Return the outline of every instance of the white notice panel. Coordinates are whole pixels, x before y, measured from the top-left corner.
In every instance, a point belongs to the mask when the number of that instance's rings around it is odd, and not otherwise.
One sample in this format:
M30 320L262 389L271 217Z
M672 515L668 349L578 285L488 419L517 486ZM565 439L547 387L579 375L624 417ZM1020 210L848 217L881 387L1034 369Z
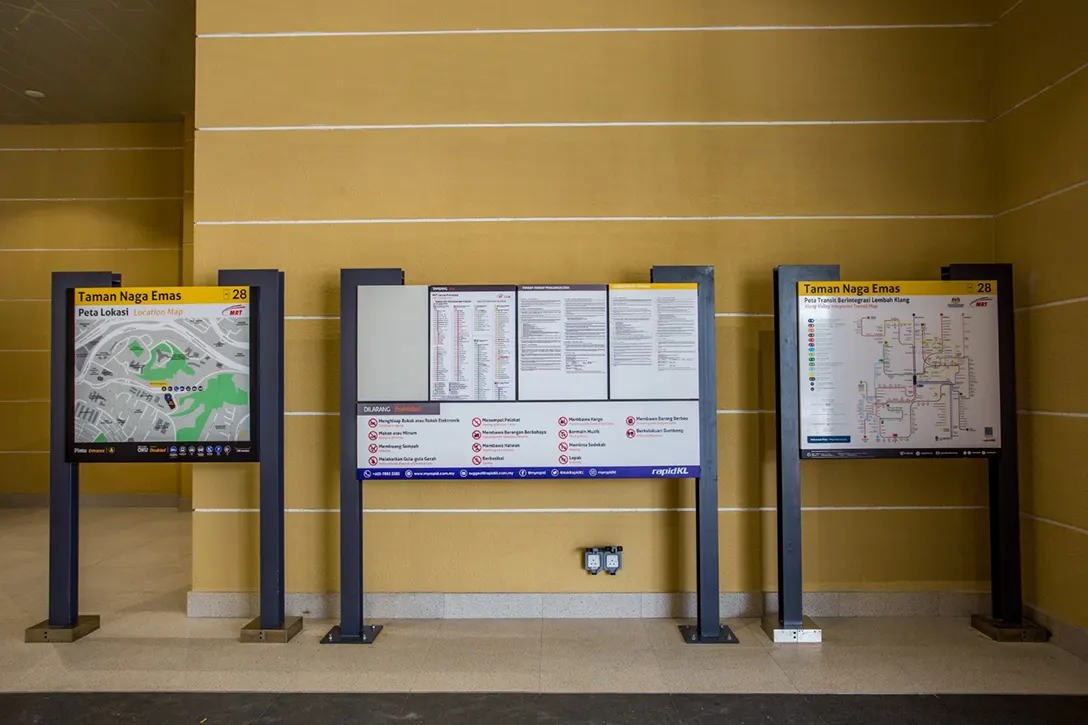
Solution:
M804 458L837 457L925 457L985 455L995 453L1001 446L1000 413L999 333L995 281L948 281L944 282L801 282L798 289L801 453Z
M610 328L610 398L614 400L651 399L699 399L698 340L698 303L697 284L614 284L609 287Z
M358 403L358 478L362 479L483 478L500 479L563 478L675 478L699 476L698 401L577 402L497 403Z
M608 398L608 371L607 364L608 334L607 285L542 285L519 287L517 308L518 326L518 399L525 401L566 400L603 400Z
M430 287L430 401L499 401L514 400L516 391L515 342L515 304L516 288L512 286Z

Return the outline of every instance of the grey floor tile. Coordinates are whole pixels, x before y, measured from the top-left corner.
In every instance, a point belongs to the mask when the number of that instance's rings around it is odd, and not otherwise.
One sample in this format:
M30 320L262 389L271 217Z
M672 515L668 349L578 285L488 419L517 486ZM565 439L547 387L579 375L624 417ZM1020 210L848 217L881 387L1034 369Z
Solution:
M673 702L683 725L718 725L724 723L731 725L821 725L822 721L811 709L805 697L799 695L705 694L673 694Z
M672 725L682 722L670 695L614 695L550 694L538 696L536 701L539 714L538 722L542 724L587 725Z

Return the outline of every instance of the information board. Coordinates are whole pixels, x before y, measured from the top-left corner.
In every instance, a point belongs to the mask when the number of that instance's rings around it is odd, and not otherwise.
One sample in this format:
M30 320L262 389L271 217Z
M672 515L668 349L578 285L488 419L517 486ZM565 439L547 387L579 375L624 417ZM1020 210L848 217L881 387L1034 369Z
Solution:
M477 478L592 478L693 477L699 475L698 297L696 284L437 286L428 288L425 307L413 288L359 288L358 370L360 395L395 388L401 399L359 399L358 404L358 474L360 479ZM416 387L416 360L392 360L386 351L419 351L418 335L426 335L427 385ZM392 300L401 302L395 313L384 309ZM386 324L388 316L396 314L397 326Z
M805 458L921 457L962 457L994 455L1001 447L999 344L996 281L894 282L821 282L798 283L801 456Z
M255 373L250 349L255 341L255 290L248 287L162 287L73 289L71 348L69 352L71 419L68 461L183 461L190 462L258 460L253 427L257 419L253 394Z

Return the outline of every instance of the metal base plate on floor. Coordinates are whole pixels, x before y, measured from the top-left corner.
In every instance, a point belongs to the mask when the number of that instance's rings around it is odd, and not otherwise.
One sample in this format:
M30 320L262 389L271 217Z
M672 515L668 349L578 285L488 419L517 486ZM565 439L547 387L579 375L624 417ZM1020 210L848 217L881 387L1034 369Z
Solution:
M971 626L996 642L1019 642L1042 643L1047 641L1050 633L1044 628L1027 619L1018 624L1007 624L986 616L976 614L971 616Z
M366 625L362 627L361 636L355 637L349 637L341 635L341 627L338 625L332 628L321 640L321 644L371 644L376 640L383 628L381 625Z
M822 631L814 621L806 616L802 616L802 626L798 628L790 628L784 627L777 613L764 616L762 620L762 629L772 641L777 644L808 643L822 643Z
M700 636L698 625L680 625L679 630L685 643L692 644L739 644L739 639L728 626L721 625L717 636L706 637Z
M79 615L75 626L69 628L53 626L46 620L25 630L25 643L72 643L100 628L100 615Z
M242 628L239 640L244 643L287 643L303 629L303 617L284 617L283 626L279 628L265 629L261 627L260 616L254 619Z

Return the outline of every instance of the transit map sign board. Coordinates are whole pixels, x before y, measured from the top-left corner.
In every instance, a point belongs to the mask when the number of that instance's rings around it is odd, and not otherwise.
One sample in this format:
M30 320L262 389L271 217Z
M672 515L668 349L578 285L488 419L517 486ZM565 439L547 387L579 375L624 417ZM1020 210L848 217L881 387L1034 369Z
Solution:
M255 289L247 287L78 288L72 291L69 393L71 420L67 450L69 461L94 462L230 462L257 460L256 435L255 364L256 310Z
M999 341L996 281L889 282L818 282L798 283L801 458L964 457L995 455L1001 447Z

